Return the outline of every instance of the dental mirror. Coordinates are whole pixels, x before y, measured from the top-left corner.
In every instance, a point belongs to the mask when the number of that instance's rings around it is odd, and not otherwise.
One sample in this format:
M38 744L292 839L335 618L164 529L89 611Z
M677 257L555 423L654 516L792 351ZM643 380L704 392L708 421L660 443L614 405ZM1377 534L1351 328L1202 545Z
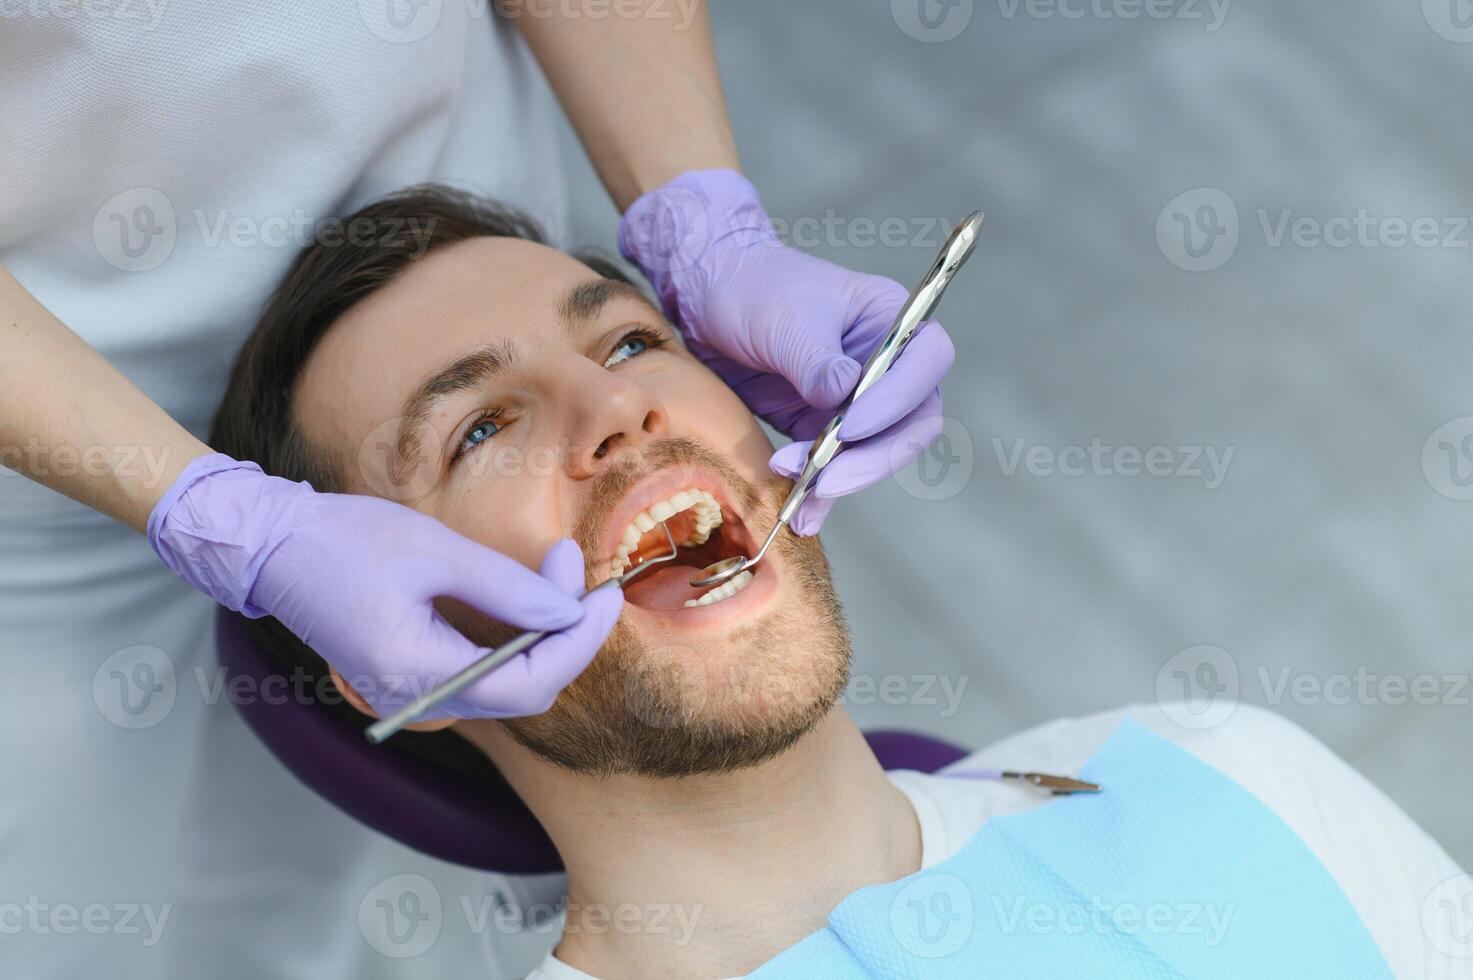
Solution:
M759 563L782 528L787 525L811 491L820 473L845 444L838 438L838 432L852 403L888 371L920 325L934 310L946 287L972 252L984 221L982 212L974 212L956 226L929 269L902 306L890 331L874 350L865 364L858 384L837 410L836 415L813 441L803 470L779 513L777 521L755 556L731 556L708 565L688 582L693 587L702 588L724 584Z

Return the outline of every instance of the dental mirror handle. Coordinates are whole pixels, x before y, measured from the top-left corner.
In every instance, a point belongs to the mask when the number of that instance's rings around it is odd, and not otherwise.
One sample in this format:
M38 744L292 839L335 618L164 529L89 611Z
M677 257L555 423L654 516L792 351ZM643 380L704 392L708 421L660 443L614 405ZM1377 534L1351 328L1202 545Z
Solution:
M867 359L856 387L840 406L834 417L814 440L796 485L779 512L777 524L753 560L760 558L781 527L787 524L807 497L822 470L844 445L837 435L847 413L855 400L877 382L892 366L919 327L934 310L946 288L972 252L985 220L982 212L976 211L961 221L943 245L932 265L903 304L891 329Z

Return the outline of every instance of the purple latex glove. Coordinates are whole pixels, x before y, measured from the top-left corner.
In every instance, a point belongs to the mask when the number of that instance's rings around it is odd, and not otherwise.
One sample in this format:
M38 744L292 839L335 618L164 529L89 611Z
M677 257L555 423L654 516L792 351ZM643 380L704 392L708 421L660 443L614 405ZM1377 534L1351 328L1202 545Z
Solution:
M800 472L809 441L833 416L833 410L857 384L863 362L892 324L909 291L888 278L857 273L790 248L780 242L752 184L732 170L690 172L634 201L620 224L620 251L649 278L668 316L679 325L688 347L742 397L752 411L798 442L773 455L771 469L790 478ZM927 321L889 372L853 404L839 435L849 446L830 463L790 526L799 534L816 533L836 498L881 481L916 458L941 430L940 382L955 358L952 343L939 322Z
M620 589L603 590L580 602L584 581L583 557L574 541L560 540L543 559L541 575L458 534L432 518L388 500L366 496L318 493L308 485L266 475L256 465L213 453L193 460L152 511L147 527L148 540L171 570L224 606L253 618L273 615L326 660L382 714L402 706L486 652L463 637L433 609L438 595L457 599L498 620L523 629L559 630L424 717L516 717L543 712L592 659L623 607Z

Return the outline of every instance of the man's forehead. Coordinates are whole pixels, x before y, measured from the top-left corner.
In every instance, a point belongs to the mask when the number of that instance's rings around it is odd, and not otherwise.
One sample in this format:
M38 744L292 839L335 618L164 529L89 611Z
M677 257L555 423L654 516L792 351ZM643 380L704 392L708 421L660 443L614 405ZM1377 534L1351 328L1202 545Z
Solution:
M570 286L596 275L586 265L551 247L518 239L481 237L460 242L428 254L343 316L319 345L319 351L331 355L335 346L376 357L394 346L422 361L430 363L472 343L511 339L519 334L536 335L555 312L555 305Z

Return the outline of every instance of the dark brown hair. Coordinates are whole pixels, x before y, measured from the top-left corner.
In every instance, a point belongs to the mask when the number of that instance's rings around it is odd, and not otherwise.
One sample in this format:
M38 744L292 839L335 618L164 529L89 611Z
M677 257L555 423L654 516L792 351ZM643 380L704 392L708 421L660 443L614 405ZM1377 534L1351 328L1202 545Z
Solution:
M320 492L342 492L343 461L329 449L312 444L303 435L292 411L295 389L305 364L330 327L354 306L382 288L418 260L440 248L477 237L507 237L548 244L540 225L526 215L489 199L440 185L427 184L411 187L367 205L331 227L340 233L320 236L296 258L237 357L208 439L215 451L257 463L267 474L308 483ZM401 732L384 746L474 780L502 780L487 758L453 731L423 733ZM276 620L268 618L250 623L256 638L289 674L318 682L328 674L324 660ZM597 255L577 254L578 259L605 278L630 281L618 266ZM347 724L362 730L370 720L344 701L324 702ZM325 690L325 684L313 683L311 690Z

